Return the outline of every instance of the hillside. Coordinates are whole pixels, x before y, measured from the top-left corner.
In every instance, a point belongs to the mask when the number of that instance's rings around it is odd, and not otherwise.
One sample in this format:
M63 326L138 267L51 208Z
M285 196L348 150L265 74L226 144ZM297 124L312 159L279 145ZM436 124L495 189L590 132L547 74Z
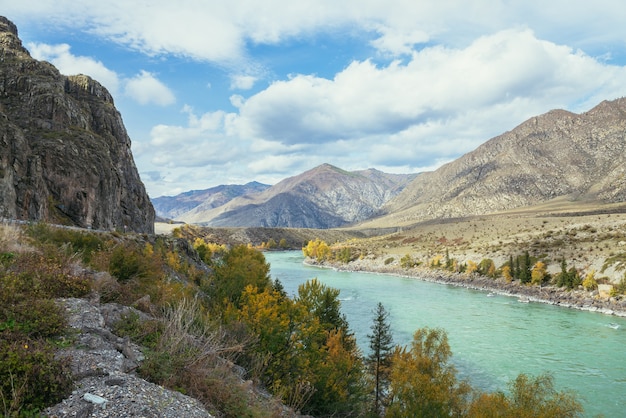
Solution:
M249 194L258 193L263 191L271 186L256 182L251 182L244 185L222 185L207 189L188 191L175 196L163 196L151 199L155 209L157 216L168 219L173 219L182 214L192 211L206 211L224 205L234 198Z
M258 194L251 194L233 199L223 206L208 210L195 209L176 217L176 220L209 226L250 227L256 226L269 227L332 228L367 219L377 212L379 208L400 192L403 187L415 176L388 174L373 169L361 171L348 172L328 164L324 164L302 174L286 179Z
M131 153L131 143L120 114L115 108L112 97L102 85L85 75L64 76L51 64L34 60L23 47L15 24L0 16L0 153L0 218L40 221L110 230L115 229L150 233L154 231L154 210L140 178Z
M543 203L556 198L564 198L573 202L587 203L591 202L604 203L623 202L626 198L626 98L603 102L588 112L575 114L561 110L555 110L528 120L512 130L490 140L471 152L433 172L421 174L382 209L387 216L375 222L387 225L405 225L418 221L484 214Z

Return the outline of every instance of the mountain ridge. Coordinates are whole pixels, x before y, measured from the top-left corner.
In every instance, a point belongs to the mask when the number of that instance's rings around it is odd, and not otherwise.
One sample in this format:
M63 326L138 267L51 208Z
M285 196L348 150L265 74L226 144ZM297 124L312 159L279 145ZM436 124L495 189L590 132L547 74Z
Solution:
M543 203L561 197L582 201L596 201L600 204L617 202L626 200L626 98L604 101L588 111L578 114L562 110L554 110L527 120L511 130L489 140L470 152L432 172L422 173L381 210L389 222L402 223L490 213Z
M221 206L206 211L194 209L175 218L176 220L210 226L243 226L325 228L339 227L366 219L374 214L387 201L401 190L414 175L388 174L372 169L350 172L329 164L322 164L296 176L289 177L259 193L240 196Z
M220 185L206 189L198 190L193 190L181 193L175 196L163 196L151 199L158 216L172 219L191 210L197 209L208 210L225 204L234 198L248 194L261 192L271 186L254 181L242 185L231 184L229 185Z

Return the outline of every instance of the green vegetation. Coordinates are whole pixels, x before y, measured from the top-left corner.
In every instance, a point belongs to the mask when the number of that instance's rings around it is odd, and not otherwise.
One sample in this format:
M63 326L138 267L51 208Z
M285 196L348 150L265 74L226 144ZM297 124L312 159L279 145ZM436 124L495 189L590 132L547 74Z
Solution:
M66 336L64 312L53 302L56 297L82 297L89 291L89 282L74 274L66 264L67 254L63 251L55 257L48 251L44 254L27 250L28 246L16 247L17 242L24 240L21 230L13 227L0 227L4 229L0 239L0 251L3 255L0 267L0 411L6 416L22 416L35 415L49 404L57 402L71 392L72 384L68 362L54 357L56 345Z
M449 361L452 356L443 330L418 330L410 347L393 347L387 312L380 303L374 313L369 354L361 353L346 319L342 314L338 291L313 279L300 286L294 299L286 295L279 281L272 281L264 255L250 246L227 246L196 237L183 239L74 230L38 224L24 229L0 225L0 410L6 416L32 416L66 396L73 386L68 362L55 356L56 349L73 340L56 298L83 297L96 290L102 301L133 305L148 314L127 313L116 325L114 332L144 346L145 359L137 371L143 378L199 399L215 415L226 417L271 417L281 415L283 405L312 416L482 416L495 401L506 416L547 416L555 411L563 417L579 416L580 406L571 395L555 391L549 378L521 376L511 385L511 394L482 394L458 379ZM361 256L362 251L350 246L332 247L317 239L304 248L309 255L344 263ZM447 253L439 259L438 268L459 268ZM488 259L474 267L490 273L495 265ZM259 396L249 385L257 385L273 394L269 397ZM411 258L410 268L414 267L418 263Z
M393 338L388 320L389 315L380 301L376 309L373 323L371 327L372 333L368 335L369 341L370 354L366 358L366 365L373 381L373 405L371 409L371 414L375 416L380 416L384 408L388 406L388 396L390 381L390 375L392 362Z
M416 256L406 253L400 260L400 267L404 269L410 269L425 265L431 269L435 269L457 273L462 273L467 276L478 275L495 279L503 279L508 282L516 281L520 284L538 286L551 285L569 290L577 289L581 287L589 291L597 289L599 283L606 283L606 277L596 277L596 271L591 269L585 273L574 266L568 267L566 259L560 259L560 272L552 275L549 271L549 261L545 259L545 255L533 256L527 251L515 256L510 255L508 260L498 268L492 259L484 258L478 263L472 260L462 263L451 257L447 248L444 254L436 254L428 260L421 261ZM616 283L613 289L614 295L626 295L626 285ZM604 266L622 262L623 254L619 254L608 259ZM338 261L338 257L326 257L317 261ZM385 266L396 260L391 256L384 259ZM329 246L328 254L335 254L335 248ZM322 246L327 244L320 242Z

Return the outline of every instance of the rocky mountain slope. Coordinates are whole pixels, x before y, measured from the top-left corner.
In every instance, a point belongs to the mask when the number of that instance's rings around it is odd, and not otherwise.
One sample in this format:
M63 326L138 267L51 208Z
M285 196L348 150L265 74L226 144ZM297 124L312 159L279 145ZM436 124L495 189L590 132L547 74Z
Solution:
M163 218L173 219L180 215L192 210L201 211L209 210L224 205L234 198L249 194L260 193L271 186L257 182L251 182L244 185L222 185L207 189L188 191L175 196L163 196L151 199L157 215Z
M317 228L321 229L337 227L369 218L383 205L399 192L415 176L388 174L372 169L361 171L348 172L328 164L323 164L304 173L284 180L261 193L239 197L222 206L209 210L195 209L176 217L176 220L210 226L244 226Z
M606 203L626 201L626 98L603 102L588 112L576 114L561 110L553 110L543 115L531 118L514 129L490 140L471 152L433 172L421 174L383 209L388 216L382 219L384 224L405 224L429 219L448 218L489 213L537 204L557 198L565 198L571 201Z
M122 229L149 233L154 231L154 211L134 163L131 151L131 143L119 112L115 108L112 97L106 89L96 81L83 75L65 77L51 64L33 59L21 43L16 26L4 17L0 18L0 217L25 220L35 220L100 229Z

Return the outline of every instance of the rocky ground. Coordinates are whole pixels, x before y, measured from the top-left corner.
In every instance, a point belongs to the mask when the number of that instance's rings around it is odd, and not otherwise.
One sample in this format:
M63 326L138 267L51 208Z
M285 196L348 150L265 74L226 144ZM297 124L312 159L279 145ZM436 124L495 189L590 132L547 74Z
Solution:
M67 309L69 326L74 330L77 339L72 346L62 350L59 355L71 358L72 371L76 379L75 389L71 395L60 403L45 410L45 415L51 417L92 417L123 418L127 417L166 418L211 418L210 414L197 400L146 381L136 376L133 372L144 357L138 346L112 332L114 323L131 310L140 315L144 314L132 308L116 304L100 304L97 298L87 299L72 298L57 301Z

